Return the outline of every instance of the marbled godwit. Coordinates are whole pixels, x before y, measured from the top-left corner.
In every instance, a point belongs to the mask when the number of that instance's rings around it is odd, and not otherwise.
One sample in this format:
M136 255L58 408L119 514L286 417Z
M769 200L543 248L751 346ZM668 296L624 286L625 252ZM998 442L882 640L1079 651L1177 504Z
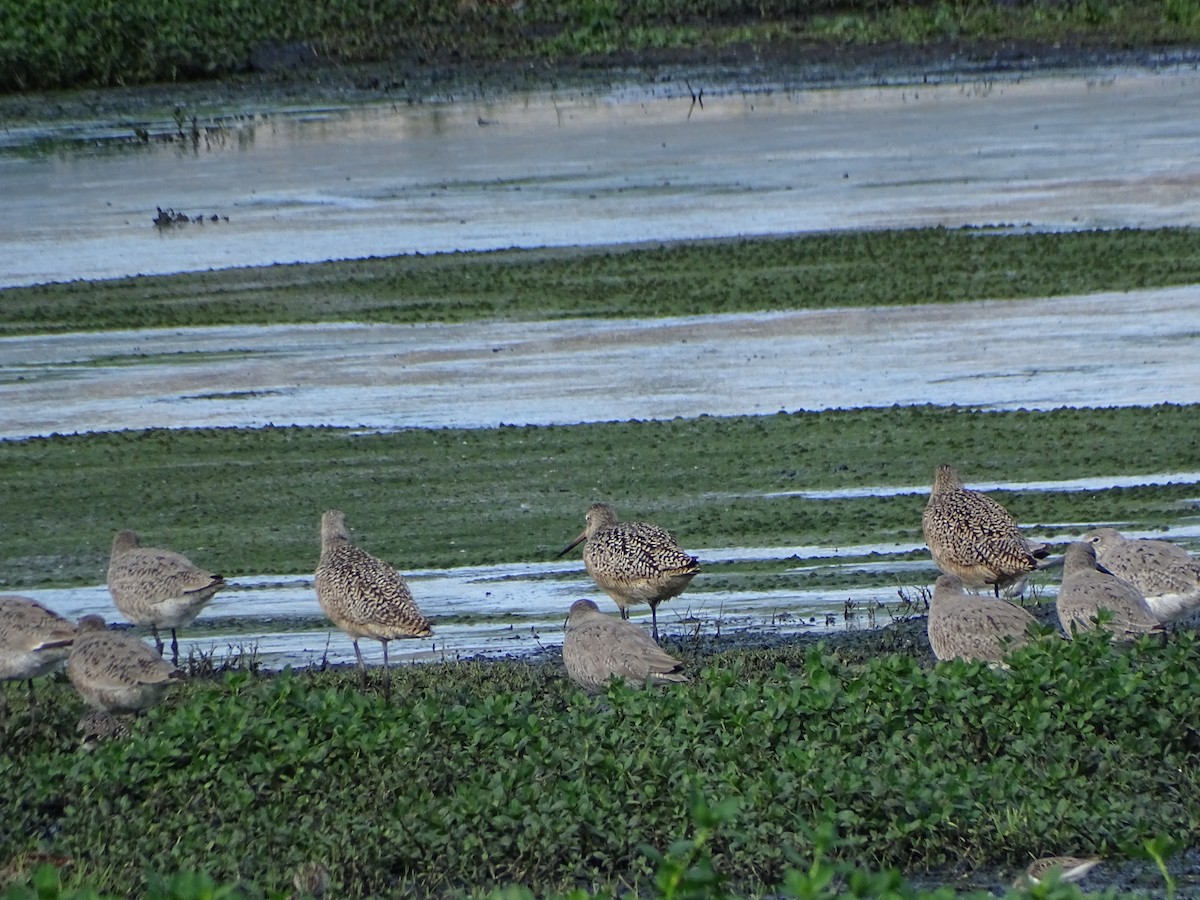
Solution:
M122 530L114 537L107 575L107 584L115 606L132 624L150 626L158 651L162 654L164 645L159 635L159 628L169 628L171 632L172 662L178 666L178 646L176 629L191 624L201 610L226 583L222 576L196 567L185 556L170 550L142 547L138 535L134 531Z
M587 691L601 691L614 676L636 685L685 682L689 679L681 673L682 663L665 652L635 624L600 613L595 603L587 598L574 601L570 609L563 646L563 660L570 678Z
M628 606L645 602L651 607L653 640L658 641L656 613L658 604L682 593L700 569L698 559L682 551L672 533L655 525L638 522L619 522L612 505L594 502L585 513L585 530L560 553L560 558L583 541L588 541L582 555L586 569L597 585L615 601L623 619L628 619Z
M110 713L136 712L153 706L163 700L169 685L182 674L142 641L133 636L109 630L101 616L89 615L80 620L78 633L67 663L67 675L87 704L95 709Z
M943 573L957 576L968 589L976 590L990 585L998 598L1002 588L1022 586L1026 576L1038 567L1037 560L1047 555L1047 545L1030 543L1021 534L1016 522L1001 504L984 494L966 489L954 466L942 465L937 468L930 496L922 517L923 532L935 564Z
M1024 872L1014 883L1014 887L1026 887L1038 884L1047 878L1052 871L1056 870L1060 873L1059 880L1063 883L1079 881L1093 868L1103 861L1100 857L1051 856L1038 859L1031 862Z
M1129 539L1113 528L1099 528L1085 533L1083 540L1095 546L1096 560L1108 571L1131 584L1140 591L1159 622L1169 623L1186 617L1200 607L1200 561L1178 545L1166 541L1146 539Z
M2 595L0 599L0 680L28 680L30 707L34 702L34 690L33 679L50 672L66 660L76 635L76 625L31 599L16 595ZM0 691L0 713L7 713L7 696Z
M1095 628L1100 610L1107 610L1112 616L1106 626L1111 632L1113 641L1132 641L1141 635L1162 631L1162 626L1138 589L1131 584L1107 572L1097 570L1095 547L1090 543L1076 542L1069 545L1065 554L1062 580L1056 603L1060 624L1069 638L1076 631L1089 631Z
M432 633L431 625L418 608L404 578L389 565L350 543L344 512L330 509L323 514L321 522L321 556L315 575L316 593L322 610L335 625L351 637L365 689L367 682L367 669L358 645L360 637L380 641L383 647L385 696L390 694L390 676L387 644L392 639L429 637Z
M1001 665L1006 654L1032 640L1027 628L1037 622L1028 611L1004 600L982 598L965 593L961 579L954 575L942 575L937 579L930 603L927 625L927 633L931 647L939 661L960 658L970 661L981 661Z

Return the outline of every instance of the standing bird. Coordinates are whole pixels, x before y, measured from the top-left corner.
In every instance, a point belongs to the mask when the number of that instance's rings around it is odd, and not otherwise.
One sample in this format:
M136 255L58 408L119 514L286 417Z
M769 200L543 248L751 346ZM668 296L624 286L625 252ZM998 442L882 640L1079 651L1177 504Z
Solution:
M89 615L80 620L77 635L67 663L68 677L86 703L94 709L113 714L136 712L156 705L163 699L170 684L182 674L142 641L133 636L109 630L103 618L97 615Z
M2 595L0 599L0 680L28 680L30 707L34 705L34 690L33 679L50 672L66 660L76 635L76 625L31 599L15 595ZM1 710L7 713L7 697L0 692Z
M1129 539L1113 528L1099 528L1085 533L1083 540L1094 546L1097 560L1105 569L1139 589L1160 623L1169 623L1186 617L1200 607L1200 561L1178 545L1166 541L1146 539Z
M954 466L940 465L936 471L931 493L922 517L923 534L935 563L943 573L957 576L968 589L977 590L990 585L997 598L1002 588L1019 587L1049 551L1047 545L1030 543L1021 534L1016 522L1001 504L984 494L966 489Z
M586 539L583 557L586 570L598 586L616 602L623 620L628 618L628 606L646 602L651 608L653 638L658 640L656 611L658 604L683 592L700 569L699 560L681 549L672 533L658 526L637 522L619 522L612 505L594 502L585 512L585 530L555 557L560 558Z
M162 654L164 645L159 635L159 628L169 628L171 632L172 662L178 666L178 646L176 629L191 624L202 609L226 583L223 577L198 568L182 555L170 550L142 547L137 533L124 529L114 537L107 575L107 584L115 606L133 625L150 626L158 651Z
M658 684L689 681L681 671L682 663L664 651L635 624L602 614L595 603L587 598L572 603L566 628L562 654L569 677L587 691L601 691L614 675L633 685Z
M986 599L964 593L962 580L954 575L942 575L937 579L930 603L927 624L928 640L938 660L961 658L968 661L981 661L993 664L1002 664L1004 655L1031 641L1028 627L1037 622L1028 611L1007 601Z
M1096 627L1098 614L1104 609L1112 615L1106 626L1115 642L1131 641L1143 634L1162 632L1162 626L1138 589L1131 584L1107 572L1097 570L1095 547L1090 543L1076 542L1069 545L1065 553L1062 582L1055 602L1061 626L1069 638L1074 630L1089 631Z
M341 510L329 510L323 514L321 522L321 556L315 575L315 585L318 601L326 616L340 629L351 637L365 690L367 682L367 669L358 645L359 638L378 640L382 643L384 662L384 695L390 697L390 677L387 645L390 640L401 638L422 638L432 635L431 625L419 609L404 578L386 563L351 544L344 514Z

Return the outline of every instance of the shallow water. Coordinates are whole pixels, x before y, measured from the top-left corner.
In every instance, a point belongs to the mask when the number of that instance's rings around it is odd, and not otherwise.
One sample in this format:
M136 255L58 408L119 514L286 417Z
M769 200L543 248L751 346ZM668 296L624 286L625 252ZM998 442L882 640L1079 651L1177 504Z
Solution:
M676 319L439 325L331 325L207 328L35 336L0 340L0 437L157 427L331 425L387 430L406 427L474 427L745 414L927 403L999 409L1199 403L1200 285L1177 288L1056 298L924 306L688 317Z
M702 107L681 83L608 95L574 91L515 94L491 101L270 111L247 109L199 122L195 141L137 140L135 127L161 137L177 133L175 122L101 121L48 129L0 129L0 187L7 213L0 220L0 286L415 252L612 243L864 228L992 224L1049 229L1196 224L1200 219L1200 75L1194 72L1122 70L1090 74L935 84L792 91L705 84ZM152 224L157 206L227 220L158 230Z
M832 633L848 629L879 627L914 611L900 602L900 589L916 601L921 587L930 587L936 572L928 559L903 559L924 545L900 544L839 547L793 546L747 548L703 548L694 551L706 566L754 559L785 562L782 572L799 575L818 569L833 576L854 572L857 584L825 589L703 590L704 574L698 575L691 590L659 607L660 631L673 635ZM615 605L596 589L577 560L418 571L405 574L419 605L435 624L433 639L392 641L388 653L392 662L439 661L478 657L532 656L561 646L565 618L572 601L581 597L595 598L604 611L616 614ZM202 611L193 626L180 631L180 653L212 654L218 662L237 653L252 653L266 668L354 663L351 640L324 620L315 596L312 575L239 576ZM104 584L82 588L26 590L22 593L71 618L97 613L114 622L121 621ZM1193 548L1200 542L1200 524L1158 532L1126 531L1129 536L1175 540ZM1054 598L1057 575L1036 576L1038 597ZM369 664L382 663L381 645L364 640L359 645ZM648 607L631 609L631 620L649 626ZM1044 539L1035 524L1025 531L1034 540Z

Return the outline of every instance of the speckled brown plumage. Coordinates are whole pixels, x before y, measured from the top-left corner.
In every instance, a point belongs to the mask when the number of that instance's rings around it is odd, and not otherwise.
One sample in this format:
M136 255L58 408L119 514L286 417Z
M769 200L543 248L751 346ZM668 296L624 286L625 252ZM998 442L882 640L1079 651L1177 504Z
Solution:
M1103 861L1100 857L1051 856L1038 859L1030 863L1023 875L1014 885L1019 887L1039 884L1056 868L1060 873L1060 882L1066 883L1080 880L1093 868Z
M1061 626L1069 638L1076 631L1088 631L1095 628L1098 615L1101 610L1107 610L1112 617L1105 627L1110 630L1113 640L1120 642L1134 640L1141 635L1161 631L1161 625L1139 590L1131 584L1111 574L1097 570L1094 545L1083 542L1075 542L1068 546L1064 558L1062 582L1055 602Z
M16 595L2 595L0 599L0 680L28 680L30 704L34 702L33 679L50 672L66 661L76 634L76 625L29 598ZM7 697L0 691L0 711L7 711Z
M922 517L923 534L935 563L942 572L960 577L965 587L975 590L990 586L996 597L1005 588L1020 588L1028 574L1038 567L1038 559L1045 556L1047 548L1040 544L1032 544L1022 536L1016 522L1001 504L984 494L966 489L953 466L943 464L937 468L930 496Z
M686 682L688 678L681 673L682 663L662 650L642 629L630 622L601 613L595 603L588 599L579 599L571 606L563 646L563 658L569 677L587 691L602 690L614 676L635 685Z
M323 514L321 522L321 556L315 575L316 593L322 610L335 625L351 637L365 687L367 670L357 643L361 637L380 641L383 647L385 693L390 687L387 641L402 638L422 638L432 635L431 624L420 611L405 580L393 567L350 543L344 512L330 509Z
M68 660L67 673L70 680L87 704L95 709L111 713L136 712L153 706L162 701L171 682L181 674L141 640L131 635L109 630L101 616L89 615L80 620L78 633Z
M114 536L107 576L107 584L115 606L131 623L150 627L160 654L164 651L158 629L169 628L172 636L172 662L178 664L177 628L190 625L202 609L226 583L223 577L195 566L188 558L174 551L150 547L142 547L138 535L131 530L122 530Z
M564 555L586 539L583 557L586 570L598 586L615 601L623 619L628 618L629 605L645 603L651 607L653 639L658 640L656 613L658 604L683 592L700 569L699 560L681 549L672 533L658 526L639 522L619 522L612 505L595 502L585 512L585 530L558 555Z
M1085 533L1083 540L1093 545L1098 563L1116 576L1130 583L1139 590L1160 622L1169 623L1186 617L1200 609L1200 560L1192 556L1182 547L1166 541L1147 539L1129 539L1113 528L1099 528Z
M1029 642L1031 638L1027 627L1037 622L1028 611L1004 600L981 597L967 594L960 579L953 575L942 575L937 579L930 603L927 632L930 644L938 660L961 659L999 664L1009 652Z

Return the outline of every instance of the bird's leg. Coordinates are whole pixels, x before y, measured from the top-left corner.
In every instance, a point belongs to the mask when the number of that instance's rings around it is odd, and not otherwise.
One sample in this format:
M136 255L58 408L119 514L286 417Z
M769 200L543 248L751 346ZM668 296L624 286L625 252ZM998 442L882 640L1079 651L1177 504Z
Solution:
M171 631L172 641L171 645L172 651L172 664L177 667L178 667L179 654L178 653L179 649L177 640L176 629L172 627Z
M161 657L164 650L164 644L159 635L157 625L153 624L151 626L152 635L155 641L157 651Z
M357 639L353 639L352 642L356 654L358 665L361 671L361 685L364 692L367 686L367 668L364 660L361 654Z
M384 668L383 681L383 692L385 700L390 700L390 672L388 656L388 641L384 640L381 642L383 650L383 664Z
M659 641L659 635L657 627L656 612L657 604L652 603L650 605L652 616L652 632L653 638L656 643Z
M628 620L629 616L627 607L623 606L619 606L620 616L622 620Z

